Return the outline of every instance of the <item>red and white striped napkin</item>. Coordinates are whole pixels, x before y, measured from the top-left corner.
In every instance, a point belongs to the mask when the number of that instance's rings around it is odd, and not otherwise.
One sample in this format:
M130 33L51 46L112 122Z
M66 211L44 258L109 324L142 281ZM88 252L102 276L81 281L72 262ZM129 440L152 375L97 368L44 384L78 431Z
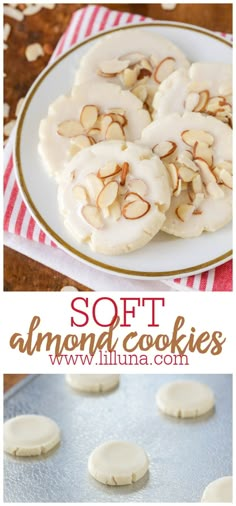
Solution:
M33 251L35 251L32 241L45 246L46 256L49 248L52 258L58 248L52 241L40 228L31 215L22 198L15 178L12 153L14 138L14 133L13 131L5 150L4 187L4 231L7 232L6 237L9 237L9 233L18 236L20 245L22 239L27 240L27 247L24 247L24 253L35 258ZM108 9L100 5L88 5L74 13L67 29L59 41L50 60L50 64L60 55L67 50L73 45L98 32L120 26L135 23L144 24L152 20L143 16ZM162 281L170 287L178 290L187 289L201 291L232 291L232 261L228 261L223 265L204 273L180 279ZM155 289L153 282L145 281L146 284L135 288L146 289ZM102 290L109 287L109 282L106 287L104 285L93 287L89 281L91 277L91 271L88 280L88 285L92 288ZM78 261L77 270L83 270L83 276L86 271L86 266ZM232 36L222 33L220 35L232 40ZM120 289L126 289L126 285L121 284ZM7 245L11 245L11 241L6 240ZM16 237L14 237L13 243L17 244ZM69 275L62 267L60 270ZM86 284L86 278L85 278L82 283ZM156 289L160 288L157 283ZM48 266L52 262L47 262ZM108 273L107 277L112 277Z

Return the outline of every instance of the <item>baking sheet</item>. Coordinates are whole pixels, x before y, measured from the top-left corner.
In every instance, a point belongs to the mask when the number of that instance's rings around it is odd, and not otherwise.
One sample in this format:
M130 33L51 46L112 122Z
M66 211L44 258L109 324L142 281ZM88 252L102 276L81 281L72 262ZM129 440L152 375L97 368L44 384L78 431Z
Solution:
M129 374L121 376L120 386L114 391L106 394L81 394L74 391L66 384L64 375L31 375L7 393L4 403L4 420L20 414L42 414L53 418L62 430L62 444L45 457L19 458L4 454L4 498L6 502L199 502L204 489L209 482L223 476L232 474L232 375L137 375ZM87 473L87 462L90 452L101 443L114 439L123 439L135 442L145 448L150 460L149 474L135 484L121 487L110 487L98 483ZM156 391L163 383L182 378L196 379L209 385L214 391L216 399L216 410L197 419L181 420L161 414L156 407L155 398Z

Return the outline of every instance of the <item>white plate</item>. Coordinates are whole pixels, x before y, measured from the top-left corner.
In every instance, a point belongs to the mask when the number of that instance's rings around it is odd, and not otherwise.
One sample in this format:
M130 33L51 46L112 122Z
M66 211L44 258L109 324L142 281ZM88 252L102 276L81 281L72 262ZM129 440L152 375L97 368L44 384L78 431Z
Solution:
M181 277L198 273L221 264L228 260L232 254L232 229L230 224L214 234L204 233L199 238L189 239L179 239L161 232L150 243L140 250L121 256L110 257L93 253L86 244L78 244L65 228L57 208L57 184L49 178L44 169L37 149L38 143L38 129L40 120L47 115L49 104L55 100L60 94L66 94L70 92L78 65L81 57L102 34L98 34L75 46L62 56L42 73L35 82L27 95L21 115L18 122L15 151L15 164L18 182L27 205L42 229L64 250L83 261L111 273L142 279ZM142 24L146 29L155 31L168 38L178 45L185 53L188 59L192 61L218 61L231 63L232 55L232 49L230 43L208 31L191 25L176 23L158 23ZM125 28L131 28L138 25L130 25Z

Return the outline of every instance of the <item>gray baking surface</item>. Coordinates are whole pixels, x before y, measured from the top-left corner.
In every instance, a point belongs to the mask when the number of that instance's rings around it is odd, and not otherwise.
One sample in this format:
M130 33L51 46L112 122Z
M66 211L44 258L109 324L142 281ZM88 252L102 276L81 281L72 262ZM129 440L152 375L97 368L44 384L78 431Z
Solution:
M232 474L232 375L170 375L156 374L122 375L120 385L115 391L105 394L80 394L74 391L66 384L64 375L52 375L31 375L8 392L5 398L4 416L6 420L17 415L31 413L46 415L54 419L61 428L62 436L61 444L47 456L30 458L18 458L5 454L4 461L4 494L6 502L199 502L204 489L209 482L223 476ZM87 469L87 462L90 452L99 444L113 439L134 441L145 449L150 459L149 474L135 484L121 487L113 487L102 485L89 476ZM155 402L155 395L160 385L169 381L188 378L197 380L207 384L214 390L216 401L216 409L211 413L196 419L182 420L163 415L159 412Z

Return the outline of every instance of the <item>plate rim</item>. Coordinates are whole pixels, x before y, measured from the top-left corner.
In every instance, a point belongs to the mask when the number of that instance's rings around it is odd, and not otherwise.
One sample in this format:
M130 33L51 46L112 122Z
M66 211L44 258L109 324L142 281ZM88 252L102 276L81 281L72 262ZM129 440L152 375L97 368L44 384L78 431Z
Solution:
M167 271L158 271L150 272L122 268L110 265L95 259L79 251L73 246L69 244L52 229L43 218L38 210L31 197L26 184L22 168L21 157L21 136L25 117L32 99L43 81L52 70L57 65L70 54L87 43L97 39L106 34L125 29L137 28L149 26L160 26L184 29L206 35L223 43L232 48L233 44L216 33L196 25L178 22L169 22L161 21L145 22L132 24L112 28L108 30L104 30L96 34L86 38L80 42L75 44L57 58L41 72L31 86L26 96L25 101L17 122L15 140L13 153L15 174L22 197L40 228L42 228L58 246L68 253L88 264L109 272L112 274L119 274L130 277L143 279L148 278L156 279L161 278L175 278L176 276L183 277L190 275L195 275L220 265L231 259L233 251L230 249L223 254L206 262L182 269Z

